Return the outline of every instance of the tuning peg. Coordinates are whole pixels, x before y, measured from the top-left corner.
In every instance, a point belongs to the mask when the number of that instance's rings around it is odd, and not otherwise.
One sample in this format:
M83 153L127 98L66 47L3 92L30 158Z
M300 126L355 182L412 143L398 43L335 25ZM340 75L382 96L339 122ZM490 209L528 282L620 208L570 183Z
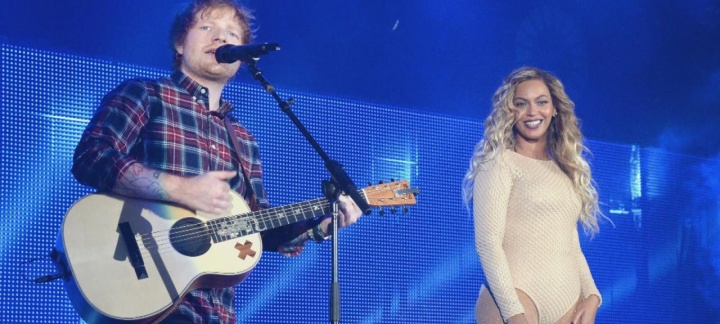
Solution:
M385 214L385 211L382 209L379 210L379 215L382 216L386 215Z
M368 185L366 186L372 186L373 185L372 182L368 182Z
M368 209L364 211L364 215L370 215L372 213L372 209Z
M385 181L381 180L377 183L379 184L383 184L384 182Z
M391 177L390 182L395 182L395 180L396 179L392 178Z
M397 212L396 208L394 207L393 206L390 210L391 213L394 214Z
M408 213L408 209L407 206L403 206L402 211L403 215L404 214Z

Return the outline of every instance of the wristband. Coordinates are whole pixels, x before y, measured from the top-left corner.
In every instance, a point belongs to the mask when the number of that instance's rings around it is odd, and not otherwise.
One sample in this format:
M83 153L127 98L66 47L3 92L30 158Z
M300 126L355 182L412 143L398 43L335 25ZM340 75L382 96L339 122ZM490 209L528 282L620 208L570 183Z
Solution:
M310 239L316 242L322 242L326 240L328 238L322 229L320 224L318 224L309 231L309 235Z

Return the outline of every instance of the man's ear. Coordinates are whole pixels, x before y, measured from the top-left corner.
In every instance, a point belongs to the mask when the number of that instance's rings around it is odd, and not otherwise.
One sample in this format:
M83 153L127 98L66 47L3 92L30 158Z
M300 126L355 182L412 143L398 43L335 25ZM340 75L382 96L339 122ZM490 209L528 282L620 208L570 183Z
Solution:
M177 55L183 55L183 51L184 47L180 44L175 44L174 47Z

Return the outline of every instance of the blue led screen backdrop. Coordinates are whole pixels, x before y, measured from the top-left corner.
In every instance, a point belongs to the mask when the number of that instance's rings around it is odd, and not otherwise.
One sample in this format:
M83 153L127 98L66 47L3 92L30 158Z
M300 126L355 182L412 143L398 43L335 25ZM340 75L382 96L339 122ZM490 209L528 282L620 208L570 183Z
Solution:
M406 179L421 190L417 203L407 214L376 211L340 234L340 275L343 323L473 323L474 306L483 277L474 248L472 221L461 201L460 184L472 151L481 134L482 121L419 113L407 109L279 88L280 96L295 98L294 111L331 157L341 162L358 187L383 180ZM53 246L64 214L74 201L94 191L77 183L70 173L74 146L102 96L128 77L161 77L166 71L4 44L0 48L0 142L0 191L2 195L0 250L0 323L80 323L59 280L39 285L31 279L56 272L47 257ZM580 238L603 299L597 323L706 323L718 320L720 251L717 235L720 161L666 153L658 150L588 140L593 155L592 162L604 212L615 224L604 223L595 239ZM260 143L265 172L265 183L272 205L278 206L320 197L320 183L328 174L318 156L268 94L244 75L225 89L224 97L235 104L234 115L253 132ZM266 252L250 278L238 286L236 304L239 323L327 323L331 243L317 244L310 242L302 255L293 259Z

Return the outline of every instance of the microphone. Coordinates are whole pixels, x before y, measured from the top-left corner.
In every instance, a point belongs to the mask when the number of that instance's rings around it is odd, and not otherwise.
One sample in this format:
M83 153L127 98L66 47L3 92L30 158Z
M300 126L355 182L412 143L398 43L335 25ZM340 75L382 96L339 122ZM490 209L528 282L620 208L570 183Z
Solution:
M261 56L273 51L281 50L279 44L275 43L266 43L262 44L240 45L233 45L229 44L218 47L215 52L215 56L218 63L233 63L239 60L243 62L253 62L258 60Z

